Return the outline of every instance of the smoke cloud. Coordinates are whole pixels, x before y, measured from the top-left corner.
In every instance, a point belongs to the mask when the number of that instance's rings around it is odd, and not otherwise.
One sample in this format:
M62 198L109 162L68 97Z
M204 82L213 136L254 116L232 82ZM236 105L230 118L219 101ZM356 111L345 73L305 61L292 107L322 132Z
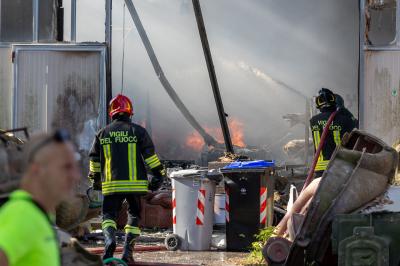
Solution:
M268 159L285 159L281 148L288 140L304 138L304 125L291 126L281 117L288 113L305 113L305 97L310 98L322 87L327 87L342 95L348 108L357 116L358 11L358 0L323 1L319 0L277 0L202 0L201 5L223 102L229 120L236 119L243 124L244 141L247 145L261 147L272 147ZM133 0L150 40L167 77L188 108L205 128L219 128L217 113L191 2L187 0ZM194 131L170 100L157 78L127 9L125 19L125 36L124 92L134 100L135 121L151 127L156 147L163 158L176 159L197 159L200 153L185 146L185 140ZM104 41L104 1L94 0L78 0L78 41ZM123 0L113 0L113 95L121 92L123 9ZM68 18L68 1L64 1ZM68 20L65 31L68 36Z

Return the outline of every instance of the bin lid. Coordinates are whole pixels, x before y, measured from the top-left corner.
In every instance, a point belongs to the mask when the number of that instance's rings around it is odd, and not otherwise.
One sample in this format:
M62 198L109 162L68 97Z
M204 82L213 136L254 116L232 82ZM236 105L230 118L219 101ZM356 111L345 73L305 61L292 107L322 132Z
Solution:
M273 160L256 160L254 161L237 161L230 164L221 169L222 172L233 170L260 170L265 170L265 168L270 168L275 166L275 161Z
M218 183L222 181L223 177L222 173L218 170L216 169L212 169L208 171L206 175L207 178Z
M171 177L169 178L179 178L190 177L197 176L195 177L200 177L206 173L207 173L207 169L185 169L183 170L179 170L171 172L169 176Z

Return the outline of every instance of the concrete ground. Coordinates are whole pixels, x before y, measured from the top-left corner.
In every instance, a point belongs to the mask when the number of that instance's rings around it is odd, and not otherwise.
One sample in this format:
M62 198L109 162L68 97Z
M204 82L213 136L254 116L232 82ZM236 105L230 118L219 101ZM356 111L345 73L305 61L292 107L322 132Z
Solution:
M241 261L250 253L242 252L227 252L223 250L218 250L214 247L212 251L150 251L152 252L142 251L135 252L134 257L135 261L141 265L153 265L156 263L168 263L175 264L190 265L231 266L242 265ZM155 247L160 247L164 248L164 238L171 232L143 232L139 239L137 246L144 247L148 246ZM97 241L83 241L83 245L87 248L92 248L97 249L97 254L101 255L103 252L104 243L102 240L102 234L100 234L96 237ZM218 232L213 234L213 244L217 245L218 242L221 241L221 237L224 233ZM118 246L116 253L122 251L123 238L121 233L117 238ZM114 253L115 257L120 258L122 254ZM94 253L93 250L90 252Z
M242 261L249 253L233 252L214 251L200 252L176 251L158 251L156 252L139 252L134 255L134 259L138 262L155 263L159 263L186 264L195 265L226 266L231 266L242 265Z
M249 253L243 252L227 252L222 249L217 250L217 246L221 241L224 242L224 231L216 230L213 234L212 241L213 251L150 251L152 252L144 251L136 252L134 255L135 262L144 265L154 265L150 263L166 263L188 265L199 265L222 266L230 266L243 265L243 260L247 257ZM143 247L148 246L157 247L161 246L164 247L164 240L166 236L173 232L166 230L168 231L143 231L141 235L137 240L137 245ZM90 241L82 243L87 247L103 248L104 244L102 234L98 233L96 237ZM123 233L119 232L117 239L118 245L117 251L121 252L123 241ZM121 257L121 254L115 253L115 257Z

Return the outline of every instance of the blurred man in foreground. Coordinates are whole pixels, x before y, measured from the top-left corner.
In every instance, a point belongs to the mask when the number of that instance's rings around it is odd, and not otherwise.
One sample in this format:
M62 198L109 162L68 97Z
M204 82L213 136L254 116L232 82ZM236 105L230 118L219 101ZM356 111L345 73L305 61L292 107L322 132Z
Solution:
M73 145L67 132L59 130L52 135L44 134L35 136L24 146L24 174L22 178L20 189L13 192L0 210L0 265L16 266L21 265L53 265L60 265L60 253L56 233L53 227L56 207L59 203L72 195L73 189L80 178Z

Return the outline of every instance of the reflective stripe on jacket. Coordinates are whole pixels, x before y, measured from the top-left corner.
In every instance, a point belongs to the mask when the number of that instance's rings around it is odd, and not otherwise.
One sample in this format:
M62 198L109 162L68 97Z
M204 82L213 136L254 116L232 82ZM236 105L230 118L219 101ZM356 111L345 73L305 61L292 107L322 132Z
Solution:
M346 109L340 109L337 113L332 123L329 128L329 131L324 144L321 152L318 159L315 171L324 171L327 167L330 159L333 153L336 148L341 143L341 139L346 132L350 132L357 127L357 121L350 112ZM310 125L313 136L314 149L316 151L319 145L323 130L332 112L321 112L321 113L311 118Z

